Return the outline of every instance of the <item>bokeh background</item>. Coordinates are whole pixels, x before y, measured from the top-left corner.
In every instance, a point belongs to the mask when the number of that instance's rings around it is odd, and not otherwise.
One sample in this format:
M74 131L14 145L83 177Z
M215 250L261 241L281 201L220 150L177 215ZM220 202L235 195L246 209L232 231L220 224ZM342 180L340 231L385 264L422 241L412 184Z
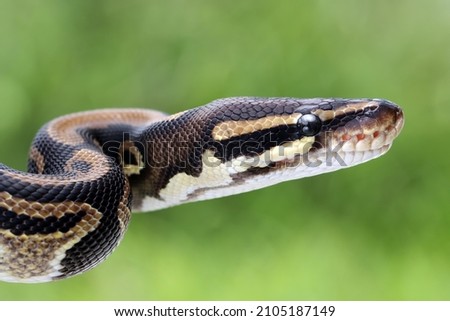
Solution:
M11 300L450 300L450 213L449 209L450 65L450 1L441 0L247 1L168 0L164 1L129 0L125 1L25 1L2 0L0 4L0 130L1 162L18 169L25 170L28 147L35 133L42 124L59 115L93 108L137 106L153 108L173 113L227 96L378 97L394 101L404 108L407 124L387 156L361 166L321 176L286 183L243 195L196 203L134 216L124 241L108 260L90 272L70 279L46 284L0 284L0 299Z

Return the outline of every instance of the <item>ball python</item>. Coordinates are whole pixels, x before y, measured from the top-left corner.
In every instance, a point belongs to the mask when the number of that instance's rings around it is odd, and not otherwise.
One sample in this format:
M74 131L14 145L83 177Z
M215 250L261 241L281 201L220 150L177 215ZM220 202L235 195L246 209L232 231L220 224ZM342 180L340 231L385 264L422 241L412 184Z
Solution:
M383 99L318 99L238 97L215 100L205 105L169 116L159 111L140 109L104 109L70 114L50 121L39 130L30 148L27 172L20 172L0 163L0 281L32 283L62 279L79 274L92 268L104 260L119 244L128 226L131 211L146 212L189 202L204 200L250 191L278 183L333 171L362 163L386 153L403 127L403 112L396 104Z

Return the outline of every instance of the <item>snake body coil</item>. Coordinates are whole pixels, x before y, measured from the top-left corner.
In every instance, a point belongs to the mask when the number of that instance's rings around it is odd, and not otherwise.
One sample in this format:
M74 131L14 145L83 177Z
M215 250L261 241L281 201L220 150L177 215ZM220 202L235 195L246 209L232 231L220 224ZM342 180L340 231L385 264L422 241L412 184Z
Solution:
M285 181L319 174L362 163L385 153L403 126L403 114L399 107L389 101L374 99L312 99L239 97L217 100L206 105L170 116L156 111L137 109L106 109L63 116L46 124L35 137L29 154L28 173L19 172L0 163L0 280L12 282L44 282L76 275L93 267L105 259L120 242L128 225L131 211L150 211L189 202L219 197L249 191Z

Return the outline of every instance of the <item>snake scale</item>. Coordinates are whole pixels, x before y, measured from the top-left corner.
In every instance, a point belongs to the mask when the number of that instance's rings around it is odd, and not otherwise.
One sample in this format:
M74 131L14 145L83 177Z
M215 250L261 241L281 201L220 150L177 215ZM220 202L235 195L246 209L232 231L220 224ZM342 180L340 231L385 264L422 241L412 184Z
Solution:
M74 276L90 269L105 259L116 247L126 231L130 218L131 211L144 212L190 202L215 198L250 191L281 182L316 175L359 164L384 154L403 127L403 111L394 103L379 99L315 99L235 97L216 100L205 105L170 116L158 111L139 109L103 109L72 114L52 120L41 128L34 139L29 153L28 172L20 172L0 163L0 280L11 282L45 282Z

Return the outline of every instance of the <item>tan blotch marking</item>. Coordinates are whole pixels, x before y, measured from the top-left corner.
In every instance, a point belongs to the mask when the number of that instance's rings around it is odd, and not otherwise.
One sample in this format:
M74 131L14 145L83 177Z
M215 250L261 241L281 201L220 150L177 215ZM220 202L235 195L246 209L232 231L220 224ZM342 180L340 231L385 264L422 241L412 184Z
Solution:
M17 215L24 214L33 217L44 218L53 215L59 219L67 213L76 213L80 211L85 211L86 213L82 220L65 233L59 231L49 234L16 235L7 230L0 229L0 279L10 281L22 282L26 281L31 282L36 282L49 281L54 277L60 275L61 261L65 256L66 251L71 248L90 232L98 227L102 214L88 204L84 203L66 202L42 204L35 202L27 202L12 197L3 191L0 195L0 206L11 211L15 211Z
M85 162L91 166L89 172L80 174L83 175L83 180L93 180L107 174L110 169L104 155L87 149L79 149L66 163L64 169L67 172L78 172L74 166L78 162Z
M77 113L58 118L50 122L47 130L50 137L63 144L76 145L83 143L84 139L77 131L78 128L105 128L110 125L116 123L128 123L137 126L145 126L157 121L167 118L165 114L157 111L141 109L105 109L101 110L91 111Z
M68 172L75 171L74 167L73 167L76 161L84 161L88 163L92 166L87 173L77 171L76 170L77 175L68 176L60 175L51 176L47 175L31 175L26 173L16 172L8 172L4 173L5 178L9 177L13 179L19 180L24 183L28 184L49 185L47 184L58 186L74 182L86 182L98 179L100 177L107 174L111 168L108 164L106 156L100 152L96 152L88 149L82 149L77 151L75 155L67 162L64 169Z
M130 187L128 180L126 180L126 183L124 188L124 192L122 196L122 198L118 206L117 213L117 217L118 217L122 233L122 235L125 231L128 225L129 221L131 217L131 212L127 205L131 190Z
M67 213L77 213L81 211L86 212L86 216L90 215L95 216L101 215L97 210L87 203L69 201L50 203L45 203L25 201L25 200L11 196L8 192L0 192L0 207L13 212L18 215L23 214L31 217L44 219L50 216L54 216L59 219Z
M302 114L296 113L297 114L285 115L275 115L269 116L254 120L231 121L227 121L220 123L216 125L212 132L212 137L217 141L229 139L238 136L251 133L262 130L272 128L283 125L289 125L296 124L298 119Z
M45 163L45 159L43 155L34 147L32 147L29 154L29 159L34 161L36 165L37 171L40 174L42 174L44 170Z

